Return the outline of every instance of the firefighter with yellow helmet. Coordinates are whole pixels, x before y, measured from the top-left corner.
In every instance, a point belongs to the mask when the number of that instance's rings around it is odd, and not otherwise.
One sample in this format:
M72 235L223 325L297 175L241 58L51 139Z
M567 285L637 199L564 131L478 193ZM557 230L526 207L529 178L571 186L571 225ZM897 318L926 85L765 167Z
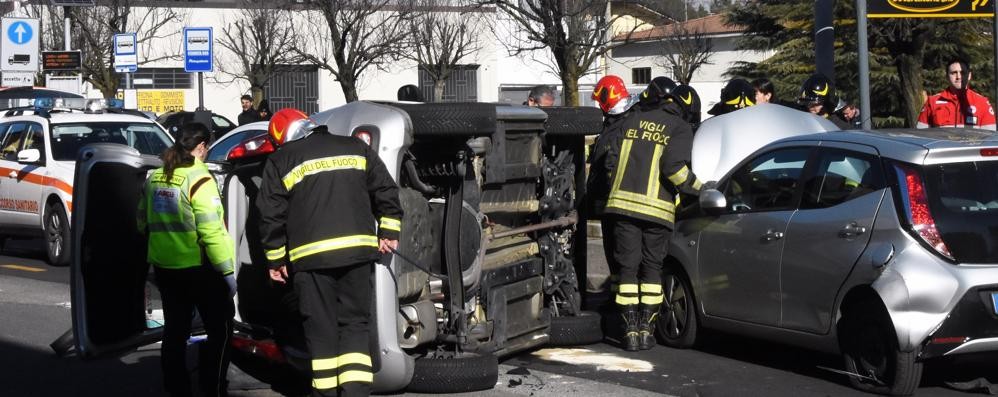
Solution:
M292 109L284 109L274 114L269 127L270 137L279 150L268 158L264 167L260 191L256 203L261 215L260 228L272 280L279 283L291 282L298 296L306 342L311 357L313 395L332 396L369 395L373 379L373 363L369 347L373 264L383 254L397 248L402 215L397 186L376 152L361 139L331 134L325 126L317 126L302 112Z
M625 323L624 345L626 350L650 349L655 344L654 327L663 299L661 272L676 214L676 197L681 193L697 195L701 184L689 169L693 133L689 124L679 116L683 113L675 102L674 92L676 85L670 78L658 77L641 93L639 106L622 124L617 150L612 150L607 162L611 169L611 188L604 212L613 218L615 246L612 254L620 267L619 286L615 299Z

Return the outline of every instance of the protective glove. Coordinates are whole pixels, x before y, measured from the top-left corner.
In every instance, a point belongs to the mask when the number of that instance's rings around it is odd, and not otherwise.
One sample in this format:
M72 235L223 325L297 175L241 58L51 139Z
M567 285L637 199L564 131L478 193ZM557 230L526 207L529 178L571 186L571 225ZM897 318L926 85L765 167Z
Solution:
M223 277L228 287L229 298L233 298L236 294L237 289L236 280L233 272L230 274Z

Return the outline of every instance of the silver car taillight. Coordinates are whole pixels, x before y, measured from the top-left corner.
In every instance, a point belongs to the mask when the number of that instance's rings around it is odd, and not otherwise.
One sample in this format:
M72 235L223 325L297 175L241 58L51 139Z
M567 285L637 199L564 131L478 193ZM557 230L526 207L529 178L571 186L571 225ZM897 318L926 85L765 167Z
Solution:
M922 177L916 169L905 165L895 164L895 169L899 178L899 186L906 216L911 229L919 238L941 255L951 260L955 260L942 238L931 213Z

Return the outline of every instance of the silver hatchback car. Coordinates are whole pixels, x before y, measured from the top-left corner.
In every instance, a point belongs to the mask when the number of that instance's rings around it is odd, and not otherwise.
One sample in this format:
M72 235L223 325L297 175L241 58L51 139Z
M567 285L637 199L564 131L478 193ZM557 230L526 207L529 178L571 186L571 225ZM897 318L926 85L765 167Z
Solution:
M702 192L698 204L687 209L672 238L664 279L667 303L663 306L658 325L659 338L670 347L691 347L701 326L842 354L853 386L866 391L895 395L910 395L918 387L925 359L961 354L998 352L998 140L992 132L938 129L864 132L829 132L791 137L763 146Z

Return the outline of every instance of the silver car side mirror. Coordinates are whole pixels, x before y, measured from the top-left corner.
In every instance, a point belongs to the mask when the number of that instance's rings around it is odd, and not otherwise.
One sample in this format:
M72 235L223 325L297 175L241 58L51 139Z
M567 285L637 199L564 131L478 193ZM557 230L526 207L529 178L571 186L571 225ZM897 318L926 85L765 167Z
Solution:
M699 204L702 210L708 213L716 213L724 210L727 206L726 198L723 193L715 189L703 189L699 195Z

